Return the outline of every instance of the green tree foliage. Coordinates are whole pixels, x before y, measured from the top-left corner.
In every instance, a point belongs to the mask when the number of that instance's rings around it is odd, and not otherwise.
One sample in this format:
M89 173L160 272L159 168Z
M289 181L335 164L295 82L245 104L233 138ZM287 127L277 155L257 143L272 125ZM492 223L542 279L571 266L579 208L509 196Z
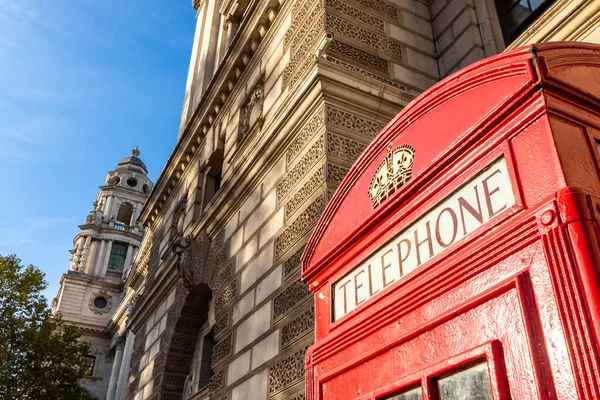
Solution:
M42 272L32 265L24 266L14 254L4 257L0 255L0 399L46 399L51 400L92 399L89 393L81 387L79 381L85 373L81 366L90 349L88 344L77 341L81 334L76 327L65 325L51 313L41 292L47 286Z

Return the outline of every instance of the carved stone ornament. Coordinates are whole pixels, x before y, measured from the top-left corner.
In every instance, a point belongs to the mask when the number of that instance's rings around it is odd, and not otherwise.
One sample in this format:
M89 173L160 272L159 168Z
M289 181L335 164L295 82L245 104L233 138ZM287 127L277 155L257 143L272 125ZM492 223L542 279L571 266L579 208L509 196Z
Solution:
M99 290L98 292L93 292L90 298L89 302L89 306L90 310L96 314L101 315L109 312L112 308L112 297L107 291L103 290Z
M118 185L120 181L120 177L118 176L112 176L108 181L108 185L113 186Z
M256 126L261 127L264 121L263 115L264 93L264 87L262 83L259 83L254 89L243 109L243 117L240 129L239 139L241 140L245 138L249 131Z
M177 265L179 276L183 279L184 285L187 289L191 289L195 285L193 258L193 239L188 236L178 236L174 241L172 245L172 249L177 258Z
M404 184L411 178L415 151L411 145L404 144L392 151L391 143L388 147L388 153L377 170L371 182L368 193L374 209L380 205L380 204Z
M201 7L204 1L205 0L192 0L192 2L191 2L194 8L197 10Z

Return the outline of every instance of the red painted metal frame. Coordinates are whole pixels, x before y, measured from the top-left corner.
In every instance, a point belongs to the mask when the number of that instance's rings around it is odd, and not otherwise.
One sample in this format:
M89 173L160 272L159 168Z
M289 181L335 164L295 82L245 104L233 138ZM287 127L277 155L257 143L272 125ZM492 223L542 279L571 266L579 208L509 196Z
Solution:
M487 359L495 398L600 399L600 232L600 154L596 145L600 140L600 47L568 42L531 46L486 59L443 80L410 104L385 128L355 163L328 205L303 253L303 278L315 294L316 342L308 351L306 361L307 399L376 399L421 381L425 398L436 399L431 378L478 358ZM516 203L511 207L333 323L331 285L501 155L506 161ZM389 143L394 148L406 143L416 149L412 179L374 210L367 194L369 182L386 154Z

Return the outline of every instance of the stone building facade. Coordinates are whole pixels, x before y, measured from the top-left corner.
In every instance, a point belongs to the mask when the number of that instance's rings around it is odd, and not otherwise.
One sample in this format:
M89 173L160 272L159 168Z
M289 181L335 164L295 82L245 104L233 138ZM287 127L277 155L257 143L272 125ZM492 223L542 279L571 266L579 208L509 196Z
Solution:
M108 390L113 361L120 362L114 358L114 351L109 350L116 345L121 347L121 343L112 342L110 338L118 338L111 326L111 320L116 309L120 308L123 277L128 271L142 241L144 234L144 226L137 220L153 185L147 176L146 167L139 157L139 151L135 147L131 156L124 159L118 164L115 170L108 173L90 212L75 239L69 271L61 277L59 293L52 303L53 312L62 314L63 322L81 327L83 334L82 339L91 343L92 353L88 356L86 365L87 375L82 383L93 394L102 399Z
M147 229L140 249L124 280L122 298L109 324L115 357L121 360L116 386L127 390L108 390L107 399L243 399L304 400L304 353L313 340L314 309L310 292L300 279L300 257L304 245L329 199L348 169L372 138L411 100L440 79L473 62L512 47L545 40L582 40L600 42L599 1L532 1L470 0L193 0L197 23L177 143L139 218ZM118 345L126 337L124 350Z

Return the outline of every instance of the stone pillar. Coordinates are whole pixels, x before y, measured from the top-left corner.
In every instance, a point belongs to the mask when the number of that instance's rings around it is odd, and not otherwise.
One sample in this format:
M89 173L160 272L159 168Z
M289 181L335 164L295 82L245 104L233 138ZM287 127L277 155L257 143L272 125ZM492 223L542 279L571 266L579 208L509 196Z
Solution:
M96 257L90 260L91 263L90 274L97 275L100 273L106 244L106 240L97 241L97 250L94 255Z
M109 217L113 215L112 208L113 208L114 196L112 195L108 195L107 198L107 202L105 206L104 212L104 216Z
M133 350L133 344L135 336L130 330L127 335L125 346L118 379L115 397L114 396L114 400L123 400L124 398L125 390L128 384L128 377L130 369L131 358Z
M87 235L83 243L83 247L79 263L78 270L85 272L86 268L86 263L88 259L88 255L90 251L90 249L91 235Z
M116 391L120 368L121 368L124 346L123 342L120 339L117 344L116 351L111 372L107 394L106 400L114 400L115 398Z
M129 244L127 250L126 256L123 269L123 272L127 271L131 263L133 255L134 247L133 245Z
M107 240L108 244L104 252L102 263L102 267L97 275L101 276L105 276L106 274L107 269L113 242L112 240Z
M96 264L101 244L101 240L93 240L90 244L90 248L84 270L88 274L94 274L95 263Z

